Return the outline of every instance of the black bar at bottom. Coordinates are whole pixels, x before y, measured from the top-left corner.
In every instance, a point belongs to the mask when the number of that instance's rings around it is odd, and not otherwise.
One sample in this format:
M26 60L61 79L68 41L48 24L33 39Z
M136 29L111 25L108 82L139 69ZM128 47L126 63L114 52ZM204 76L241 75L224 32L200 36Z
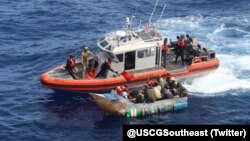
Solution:
M133 140L150 139L164 140L171 139L203 139L211 141L229 139L231 139L239 141L245 141L250 140L250 125L124 125L123 128L123 140L125 141L129 140L129 141Z

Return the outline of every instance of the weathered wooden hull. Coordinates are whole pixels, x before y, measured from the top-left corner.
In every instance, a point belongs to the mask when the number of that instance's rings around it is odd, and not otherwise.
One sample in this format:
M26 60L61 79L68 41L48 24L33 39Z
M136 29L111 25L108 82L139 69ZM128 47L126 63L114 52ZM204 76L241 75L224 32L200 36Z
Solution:
M162 113L166 112L179 110L187 108L188 104L188 97L178 97L171 99L165 99L153 102L154 103L136 103L138 104L133 103L128 100L110 93L108 94L104 94L90 93L91 96L94 100L100 109L101 109L106 113L110 115L124 116L129 117L133 117L144 116L154 114Z

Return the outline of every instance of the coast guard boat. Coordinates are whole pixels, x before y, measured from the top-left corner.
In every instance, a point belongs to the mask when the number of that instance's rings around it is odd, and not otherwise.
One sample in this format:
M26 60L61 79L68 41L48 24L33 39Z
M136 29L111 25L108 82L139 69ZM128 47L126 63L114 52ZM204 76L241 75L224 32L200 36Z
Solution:
M100 51L96 53L97 59L95 58L89 59L89 73L95 69L96 73L100 72L102 63L108 58L112 58L111 68L119 73L118 74L108 70L107 78L93 76L89 78L82 79L82 66L79 60L76 62L75 74L78 79L73 79L65 69L65 63L46 72L41 75L41 82L44 87L47 88L58 91L83 92L88 92L109 91L118 86L126 84L129 86L143 84L151 80L156 80L157 76L165 77L168 75L173 76L179 79L210 72L216 70L219 66L219 61L214 51L208 49L208 53L205 60L203 56L198 57L194 56L183 65L180 63L174 63L175 59L175 51L174 47L177 42L169 42L170 46L170 51L167 59L167 63L164 68L162 64L162 46L165 39L158 29L153 27L150 22L145 26L138 29L133 29L132 26L133 17L129 18L127 16L124 29L115 31L107 34L98 40L97 45L99 47ZM192 44L193 49L197 49L197 43ZM185 58L190 55L185 54ZM194 42L197 39L193 38Z

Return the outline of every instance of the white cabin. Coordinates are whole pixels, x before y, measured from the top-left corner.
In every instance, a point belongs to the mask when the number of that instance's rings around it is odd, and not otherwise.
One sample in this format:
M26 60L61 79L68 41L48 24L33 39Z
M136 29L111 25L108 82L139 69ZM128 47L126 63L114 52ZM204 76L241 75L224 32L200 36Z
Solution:
M97 44L102 51L97 55L100 56L104 56L99 58L105 58L105 59L109 57L113 58L112 67L115 70L119 72L126 70L130 71L150 68L154 68L156 66L161 66L161 47L163 43L163 38L161 34L156 30L152 29L148 30L142 30L142 29L135 31L129 30L129 28L126 29L128 30L120 30L113 32L110 33L104 36L103 38L99 39ZM100 61L99 59L99 64L103 63L105 61L101 59ZM113 72L108 72L111 73Z

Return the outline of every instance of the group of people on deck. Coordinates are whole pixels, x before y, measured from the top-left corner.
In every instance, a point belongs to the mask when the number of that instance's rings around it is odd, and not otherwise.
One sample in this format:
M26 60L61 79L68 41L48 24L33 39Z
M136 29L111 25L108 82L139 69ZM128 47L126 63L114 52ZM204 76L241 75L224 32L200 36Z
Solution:
M162 47L162 65L165 69L167 62L168 56L170 52L170 48L174 45L175 59L174 63L176 64L178 63L178 59L180 56L182 63L183 67L185 63L191 64L193 59L196 58L201 59L201 61L206 61L208 58L208 52L206 48L202 48L200 44L199 45L195 39L196 38L191 38L187 33L185 38L184 35L178 36L177 37L177 41L178 42L174 43L171 42L171 46L168 44L168 40L166 39L165 38ZM102 63L100 71L97 75L97 69L98 65L97 61L91 70L89 68L89 62L90 58L94 58L99 59L90 51L88 47L84 47L81 53L81 57L80 57L82 68L82 75L81 75L83 79L87 79L91 78L100 77L106 78L108 74L108 71L111 71L117 74L118 74L118 72L112 69L111 66L112 59L110 58L109 58ZM77 71L75 70L76 64L76 60L74 56L73 55L69 55L66 65L65 70L70 74L73 79L77 79L75 72Z
M201 55L204 60L207 60L208 52L206 48L202 48L200 44L197 43L196 39L191 37L187 34L186 33L186 38L184 35L178 36L177 37L177 42L172 44L174 47L175 56L175 60L174 63L176 64L178 63L178 59L180 56L183 67L186 61L189 65L191 62L190 62L193 58L197 57L201 57ZM167 57L170 52L170 46L167 41L165 38L162 47L162 62L163 62L162 66L165 67L166 67ZM186 57L183 56L187 55L186 56Z
M144 86L143 90L135 90L129 91L128 86L126 85L118 86L116 89L116 93L121 96L125 98L130 100L132 102L137 103L150 102L154 102L157 100L166 99L170 99L176 97L183 97L187 96L187 91L180 83L176 82L175 77L171 77L169 76L165 78L165 79L161 77L157 77L157 80L155 81L150 81Z
M92 56L94 56L92 52L90 51L88 47L84 47L81 53L81 57L80 58L82 66L82 77L84 78L86 74L87 68L88 70L89 62L89 58ZM75 71L76 64L76 60L74 55L69 55L68 59L67 60L65 70L70 74L73 79L77 79L76 74L75 76L76 69ZM93 73L92 75L94 75ZM91 73L90 74L91 76Z
M81 54L80 58L82 67L82 77L83 79L87 79L97 77L101 77L106 78L109 70L117 74L118 72L113 70L111 67L111 64L112 60L113 59L109 58L103 62L102 66L101 64L101 69L99 73L98 74L96 73L98 65L98 64L96 61L95 63L92 69L93 70L89 70L89 62L90 58L94 58L97 60L98 58L90 51L88 47L84 47L81 53ZM70 75L73 79L77 79L76 74L75 76L76 69L75 71L76 65L76 60L74 55L69 55L69 56L66 63L65 69Z

